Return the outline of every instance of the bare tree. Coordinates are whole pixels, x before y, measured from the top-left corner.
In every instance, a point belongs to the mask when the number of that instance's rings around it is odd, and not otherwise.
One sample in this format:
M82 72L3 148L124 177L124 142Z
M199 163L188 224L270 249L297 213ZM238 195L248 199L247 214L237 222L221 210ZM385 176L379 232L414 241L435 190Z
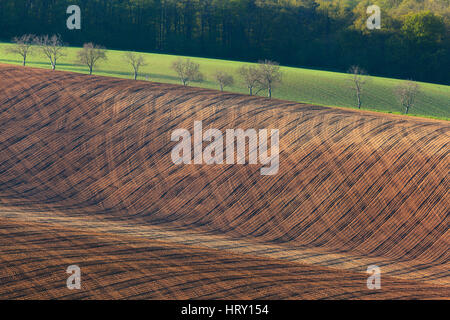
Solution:
M138 74L140 67L148 65L147 64L143 56L141 55L136 54L132 52L127 52L124 56L125 61L132 66L132 67L134 71L134 80L137 80Z
M229 74L222 71L216 71L215 75L214 73L214 78L217 83L219 84L221 92L222 90L223 92L224 87L230 86L234 84L234 80L232 76Z
M27 57L31 52L32 48L33 41L35 36L30 34L26 34L19 37L14 37L12 40L13 44L14 43L12 47L6 49L7 52L15 54L20 54L18 55L22 56L23 66L25 66Z
M268 96L270 99L272 96L272 92L274 87L275 87L282 82L282 74L278 63L272 61L266 60L259 62L257 75L258 75L257 79L258 85L260 89L258 92L261 90L267 90Z
M363 90L363 88L366 83L367 78L367 73L357 65L354 65L349 68L348 72L351 76L350 81L352 85L352 88L355 92L357 103L358 109L360 109L362 104L361 97Z
M193 62L189 59L181 59L176 60L172 65L172 69L176 72L182 83L185 87L190 81L203 81L203 75L200 71L200 67L199 64Z
M238 69L238 73L242 78L245 84L249 90L249 94L253 96L253 88L257 87L259 74L257 68L253 66L242 66Z
M62 40L60 35L51 35L53 36L43 35L45 36L36 37L34 42L38 45L41 51L50 61L53 70L55 70L57 61L60 57L65 56L63 44Z
M416 82L409 80L398 85L395 92L401 105L405 110L405 114L408 114L409 110L413 107L414 107L417 94L418 94L420 87Z
M98 61L102 60L106 61L107 59L105 48L102 47L98 45L96 45L92 43L85 43L82 49L77 52L78 63L79 62L88 66L89 70L89 74L92 75L93 69L97 63Z

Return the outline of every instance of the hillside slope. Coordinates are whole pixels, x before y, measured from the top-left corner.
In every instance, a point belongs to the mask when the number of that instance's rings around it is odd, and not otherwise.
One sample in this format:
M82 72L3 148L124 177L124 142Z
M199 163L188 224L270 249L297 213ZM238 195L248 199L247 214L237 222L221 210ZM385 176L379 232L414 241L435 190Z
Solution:
M441 121L328 108L174 85L134 81L0 65L0 172L1 266L8 271L0 280L0 297L27 298L69 297L84 298L208 298L363 298L368 296L382 298L448 298L450 285L449 258L449 123ZM194 121L202 120L204 128L280 129L280 169L276 176L260 176L260 165L174 165L169 156L175 143L170 140L171 132L177 128L192 129ZM65 265L80 264L91 283L80 293L65 290ZM366 267L373 264L383 268L383 289L375 292L366 288ZM164 264L178 273L174 282L158 272ZM31 271L39 274L41 279L30 283L25 280ZM276 286L281 280L286 286Z

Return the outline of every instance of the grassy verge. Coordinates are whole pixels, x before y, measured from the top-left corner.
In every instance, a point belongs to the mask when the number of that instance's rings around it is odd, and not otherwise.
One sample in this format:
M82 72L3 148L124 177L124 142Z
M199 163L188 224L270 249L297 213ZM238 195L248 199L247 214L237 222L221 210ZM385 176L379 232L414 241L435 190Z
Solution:
M278 88L274 90L273 98L321 105L354 108L355 104L355 99L349 83L347 74L298 68L282 67L283 77L283 84ZM401 114L403 110L396 99L394 92L395 88L402 80L370 76L363 95L363 109L388 113ZM416 116L450 120L450 86L425 83L419 83L421 88L416 105L411 111L411 116ZM201 70L205 75L205 81L198 83L192 83L193 86L218 89L218 85L213 80L213 75L216 70L222 70L233 74L235 81L235 85L224 90L239 93L248 93L237 74L236 70L245 63L232 61L192 57L191 59L201 65ZM180 56L149 53L143 53L149 65L141 69L140 79L144 79L146 74L151 81L167 83L179 83L175 73L171 68L171 63ZM132 78L132 70L123 60L123 51L107 50L108 61L100 63L94 71L94 74L124 78ZM83 73L88 73L87 67L76 63L76 53L80 48L69 47L66 51L67 55L58 62L57 69ZM0 63L21 64L20 56L6 53L5 49L12 44L0 43ZM45 57L35 52L28 59L27 65L44 68L51 68Z

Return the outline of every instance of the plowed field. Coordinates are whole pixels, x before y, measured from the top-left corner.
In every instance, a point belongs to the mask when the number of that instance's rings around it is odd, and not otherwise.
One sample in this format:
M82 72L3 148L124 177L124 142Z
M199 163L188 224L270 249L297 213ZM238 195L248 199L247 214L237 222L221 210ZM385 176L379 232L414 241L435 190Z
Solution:
M0 298L34 299L61 298L152 298L279 299L450 298L449 208L450 122L323 107L174 85L91 76L64 72L0 65L0 271ZM171 159L171 133L178 128L193 130L194 121L202 121L204 129L280 129L280 164L278 174L266 177L260 174L261 165L174 165ZM82 290L67 290L65 269L74 263L82 269ZM368 265L378 265L382 272L382 289L370 291L366 285Z

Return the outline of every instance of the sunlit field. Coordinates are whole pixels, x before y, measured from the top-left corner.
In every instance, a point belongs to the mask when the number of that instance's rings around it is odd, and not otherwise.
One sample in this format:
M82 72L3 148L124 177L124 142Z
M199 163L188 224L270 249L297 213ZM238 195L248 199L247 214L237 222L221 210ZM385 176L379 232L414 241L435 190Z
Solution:
M349 80L349 74L289 67L281 67L283 74L283 83L272 92L274 98L320 105L352 108L356 108L356 101ZM403 113L402 109L398 102L394 93L396 86L403 80L377 77L369 77L362 96L362 109L392 113ZM444 119L448 120L450 116L450 86L425 83L420 83L420 90L416 104L410 111L410 115ZM201 70L205 77L204 82L192 82L190 86L219 89L219 85L214 82L214 73L219 70L233 74L235 82L233 86L225 88L225 91L247 93L245 86L237 74L237 69L247 63L234 61L191 57L192 60L200 64ZM171 67L172 62L180 56L150 53L143 53L148 64L140 69L139 79L167 83L180 83ZM124 51L108 50L107 54L108 60L97 65L93 73L97 75L127 78L133 78L132 68L123 59ZM66 55L59 60L56 69L61 70L88 73L88 68L78 63L76 58L76 54L79 48L70 47L65 50ZM36 49L28 58L27 66L43 68L50 68L49 62ZM0 63L21 64L21 56L8 53L4 50L12 44L2 43L0 47ZM262 91L258 95L266 94Z

